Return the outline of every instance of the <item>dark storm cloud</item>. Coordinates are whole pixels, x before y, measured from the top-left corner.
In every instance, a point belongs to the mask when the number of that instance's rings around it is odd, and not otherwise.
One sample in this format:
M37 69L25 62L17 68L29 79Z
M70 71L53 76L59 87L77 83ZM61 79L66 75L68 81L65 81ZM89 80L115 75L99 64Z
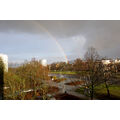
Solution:
M87 47L92 46L98 49L99 53L104 56L113 57L120 57L120 46L119 48L120 42L120 21L0 21L0 32L3 33L11 33L9 32L18 33L39 34L43 34L46 35L45 30L41 27L43 27L48 31L54 36L56 37L61 44L63 44L64 48L71 52L71 54L80 53L87 49ZM83 41L83 37L86 40L84 41ZM68 47L66 43L67 41L68 43ZM82 43L81 42L81 41L84 42L84 44ZM72 43L74 44L72 47ZM69 42L69 41L73 41L71 42ZM65 46L64 44L65 42Z

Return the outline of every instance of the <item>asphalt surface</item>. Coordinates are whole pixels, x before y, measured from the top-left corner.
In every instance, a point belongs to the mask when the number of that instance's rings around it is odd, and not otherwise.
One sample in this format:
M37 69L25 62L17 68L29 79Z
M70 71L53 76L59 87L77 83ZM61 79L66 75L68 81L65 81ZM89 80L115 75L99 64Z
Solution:
M51 80L50 84L52 85L50 86L57 86L59 88L59 92L56 94L61 94L59 95L67 93L68 94L79 98L80 99L89 100L90 98L85 96L85 95L75 92L76 89L82 86L80 85L74 86L70 85L66 85L66 83L69 83L73 81L80 81L81 79L82 78L77 78L73 77L75 76L71 77L68 75L55 74L50 74L54 76L54 75L58 77L59 78L66 78L66 80L62 81L59 83L57 83Z

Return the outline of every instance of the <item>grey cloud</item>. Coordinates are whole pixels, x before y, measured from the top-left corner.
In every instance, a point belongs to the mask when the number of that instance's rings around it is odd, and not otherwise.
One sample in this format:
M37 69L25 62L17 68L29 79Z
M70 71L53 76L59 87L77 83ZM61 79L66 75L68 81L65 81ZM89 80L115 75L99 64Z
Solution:
M120 46L120 21L82 21L63 21L56 21L52 20L54 21L0 21L0 32L4 32L7 33L11 32L18 33L40 34L44 34L47 35L42 27L44 27L48 31L60 41L66 42L67 40L69 43L69 38L81 35L85 37L86 38L86 42L83 47L82 49L84 49L83 51L87 49L87 47L92 46L98 49L99 53L104 56L113 57L120 57L120 52L119 54L120 49L119 44ZM81 41L77 41L76 43L76 47L75 45L73 50L73 48L70 49L72 49L71 53L76 54L74 53L79 53L81 52L80 45ZM73 41L74 43L74 40Z

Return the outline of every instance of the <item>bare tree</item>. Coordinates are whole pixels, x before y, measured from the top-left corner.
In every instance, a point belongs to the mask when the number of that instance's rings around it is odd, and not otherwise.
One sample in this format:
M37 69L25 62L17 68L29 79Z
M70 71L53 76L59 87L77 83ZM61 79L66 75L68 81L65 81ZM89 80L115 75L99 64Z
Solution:
M74 71L84 71L85 69L85 63L83 62L84 61L79 58L78 58L74 61L73 66Z
M87 76L87 87L88 85L90 89L90 93L91 99L93 99L94 93L94 87L102 83L104 83L106 88L108 97L110 97L109 83L114 79L117 68L114 63L113 63L106 65L103 64L99 55L95 48L91 47L89 48L88 49L85 55L85 57L86 63L88 68L86 69L88 69Z
M110 97L109 83L110 82L112 82L116 74L117 70L117 69L116 65L111 63L112 64L104 65L103 70L103 78L107 92L107 96Z
M88 71L87 72L87 79L88 83L87 81L87 86L89 86L91 99L93 99L94 95L93 97L94 93L94 86L98 83L99 79L98 81L99 76L98 78L100 71L100 69L99 69L101 65L101 62L99 62L100 57L98 53L95 48L91 47L89 49L88 47L87 53L86 51L85 58L86 62Z
M84 56L87 61L96 62L98 60L99 60L100 57L97 51L94 47L89 47L86 53L85 52L85 56Z

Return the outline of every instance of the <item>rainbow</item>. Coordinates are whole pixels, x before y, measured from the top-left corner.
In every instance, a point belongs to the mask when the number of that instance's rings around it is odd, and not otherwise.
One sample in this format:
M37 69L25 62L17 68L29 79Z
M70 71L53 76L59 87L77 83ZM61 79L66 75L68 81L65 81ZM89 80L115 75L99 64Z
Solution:
M40 23L38 24L39 23L35 22L38 26L39 25L39 27L45 32L46 32L49 37L53 40L54 40L59 49L63 55L65 59L65 62L68 63L68 59L66 54L65 54L64 50L58 41L55 37L55 36L52 35L48 30L49 29L47 29L42 25Z

